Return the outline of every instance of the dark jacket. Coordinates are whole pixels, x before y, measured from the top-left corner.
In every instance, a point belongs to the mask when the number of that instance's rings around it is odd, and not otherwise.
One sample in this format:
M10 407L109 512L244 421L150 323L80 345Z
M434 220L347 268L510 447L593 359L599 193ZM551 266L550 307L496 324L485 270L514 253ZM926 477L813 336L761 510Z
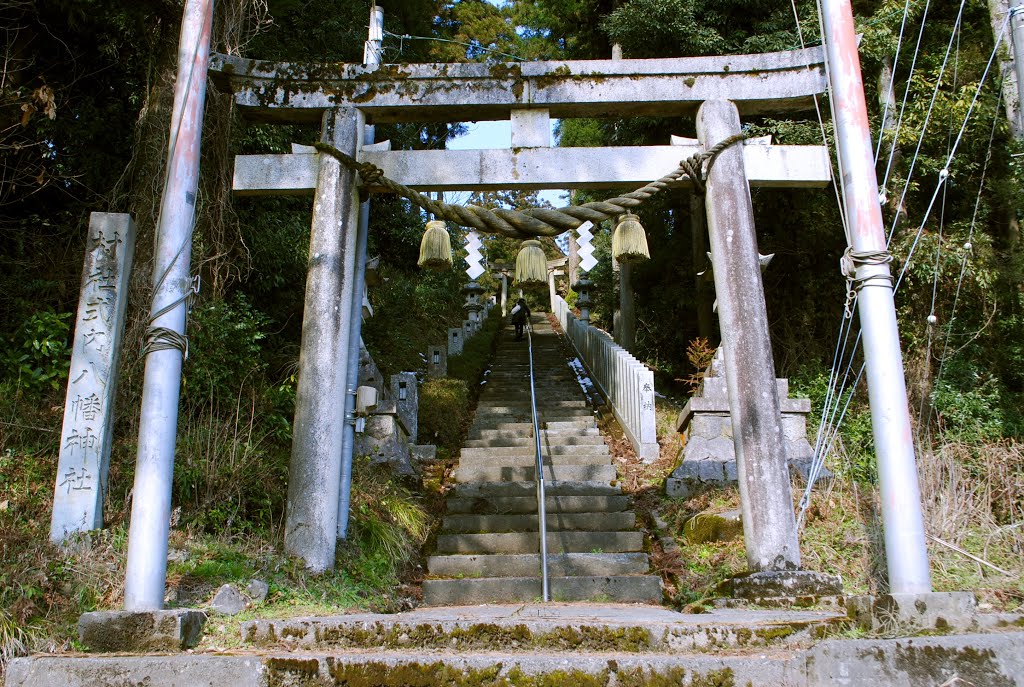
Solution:
M518 324L522 324L526 322L528 317L532 314L525 301L526 300L520 300L515 304L520 306L520 309L516 313L512 315L512 322Z

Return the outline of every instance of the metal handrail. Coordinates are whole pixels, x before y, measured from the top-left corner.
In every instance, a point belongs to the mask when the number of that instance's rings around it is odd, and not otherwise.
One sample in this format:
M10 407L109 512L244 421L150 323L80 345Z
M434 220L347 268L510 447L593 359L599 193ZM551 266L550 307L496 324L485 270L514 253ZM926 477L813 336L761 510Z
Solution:
M542 598L545 603L550 600L549 589L546 514L546 502L541 442L536 401L532 340L532 324L527 317L526 325L530 371L530 384L532 417L535 440L538 513L542 582Z

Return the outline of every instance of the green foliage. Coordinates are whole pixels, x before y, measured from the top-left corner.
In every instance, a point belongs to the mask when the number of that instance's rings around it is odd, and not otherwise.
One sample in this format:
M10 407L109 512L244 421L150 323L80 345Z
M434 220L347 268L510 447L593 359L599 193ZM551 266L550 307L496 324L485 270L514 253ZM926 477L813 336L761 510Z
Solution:
M613 42L621 43L627 57L666 57L769 52L800 47L793 21L792 10L788 4L758 0L631 0L622 4L603 21L602 26ZM802 17L814 17L813 3L801 2Z
M70 347L68 343L71 314L44 310L31 315L6 343L5 350L0 351L0 358L5 376L22 388L33 391L55 391L63 387L66 383L70 361Z
M370 291L370 298L375 310L375 316L364 321L362 338L385 377L398 371L420 369L423 365L421 356L430 344L446 342L448 327L461 322L464 316L462 289L466 276L455 269L442 272L424 271L409 271L390 266L382 266L380 273L384 283Z
M393 585L402 567L417 555L429 532L431 519L421 500L407 489L397 484L386 469L372 466L363 458L353 466L353 494L351 510L349 555L359 563L355 568L367 582L371 582L383 588Z
M194 402L211 398L227 401L236 397L244 386L259 381L267 366L261 355L261 344L266 336L269 319L250 305L244 295L240 293L229 300L215 300L198 307L192 312L189 323L189 359L184 369L183 395L186 400Z
M432 443L452 451L459 447L469 421L469 389L466 381L462 379L446 378L431 378L424 381L419 390L419 442L424 443Z
M483 373L489 364L493 356L498 334L504 323L496 313L485 321L480 331L466 342L462 354L449 357L448 362L448 376L466 382L467 387L474 390L471 394L475 399L478 386L482 380Z

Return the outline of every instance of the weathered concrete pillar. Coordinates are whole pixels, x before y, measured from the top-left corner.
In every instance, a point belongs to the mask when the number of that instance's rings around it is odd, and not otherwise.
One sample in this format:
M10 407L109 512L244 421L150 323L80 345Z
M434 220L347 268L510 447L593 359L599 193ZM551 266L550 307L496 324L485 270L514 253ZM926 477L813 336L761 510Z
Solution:
M568 242L568 258L567 262L568 272L568 277L570 286L577 283L580 277L579 272L580 261L579 252L579 243L574 231L567 232Z
M731 146L720 154L708 172L706 199L707 214L724 356L737 463L747 561L751 572L799 569L800 557L783 437L778 397L775 391L775 375L751 203L742 145ZM719 100L704 102L697 114L697 132L705 150L741 130L737 108L732 102Z
M619 269L619 320L616 324L616 339L618 344L631 352L635 345L635 320L634 295L631 283L631 271L632 265L628 263L621 263Z
M500 305L502 317L506 317L508 314L508 275L505 273L500 274L501 284Z
M549 304L549 310L554 312L556 291L555 279L556 275L554 269L549 269L548 272Z
M130 214L92 212L90 219L69 378L67 388L50 534L50 540L58 544L70 534L101 528L104 496L106 492L118 369L136 230Z
M355 175L330 156L321 154L314 203L300 355L292 452L289 475L285 544L287 551L304 559L307 568L318 573L334 566L337 530L344 415L344 398L347 375L351 306L353 296L357 225L359 207ZM341 107L324 114L321 139L354 156L362 139L362 117L355 108Z

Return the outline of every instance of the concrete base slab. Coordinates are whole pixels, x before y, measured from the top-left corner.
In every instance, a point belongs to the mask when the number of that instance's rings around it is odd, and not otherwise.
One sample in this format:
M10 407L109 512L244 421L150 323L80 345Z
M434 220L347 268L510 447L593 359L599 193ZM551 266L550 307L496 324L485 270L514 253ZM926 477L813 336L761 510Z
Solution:
M590 685L596 687L639 687L643 685L743 685L750 687L935 687L945 686L1024 687L1024 633L1006 633L878 640L828 640L806 650L796 648L717 653L666 654L616 650L589 653L588 648L568 647L566 651L526 649L511 643L498 653L460 648L458 641L441 651L399 649L391 650L320 652L263 651L259 653L120 656L37 656L11 660L4 683L9 687L121 687L140 684L149 687L213 686L268 687L275 685L372 685L390 687L410 685L479 685L531 687L546 685Z
M925 630L962 631L975 629L979 626L975 595L969 592L934 592L918 594L889 594L873 596L852 596L847 598L846 605L850 617L858 626L867 631L882 633L911 633Z
M175 609L152 611L101 611L84 613L78 621L79 639L91 650L105 652L169 650L172 651L195 647L200 641L207 618L204 612L191 609Z
M242 624L243 639L250 645L306 650L377 648L425 651L457 647L460 652L499 648L509 654L531 650L567 650L578 656L587 651L636 653L641 652L684 653L697 650L779 647L804 642L825 625L846 620L843 612L727 610L701 614L687 614L655 606L616 603L576 604L556 603L499 604L427 607L396 614L370 614L250 621Z
M842 593L842 582L839 577L814 571L795 570L791 571L769 571L752 573L735 577L720 583L716 591L721 595L750 600L758 600L785 597L814 597L838 595Z
M577 685L639 687L646 685L748 685L758 687L797 685L802 666L788 654L765 656L710 656L583 655L556 653L530 653L497 656L491 652L426 654L414 657L404 651L376 652L361 654L279 654L239 656L217 655L67 658L63 657L41 657L12 660L7 682L8 687L123 687L130 684L151 687L222 687L269 687L311 685L364 685L378 687L407 687L411 685L476 685L498 687L545 687L551 685Z
M807 653L805 683L809 686L840 685L844 687L982 687L1024 687L1024 633L998 633L935 637L918 637L884 640L833 640L820 643Z

